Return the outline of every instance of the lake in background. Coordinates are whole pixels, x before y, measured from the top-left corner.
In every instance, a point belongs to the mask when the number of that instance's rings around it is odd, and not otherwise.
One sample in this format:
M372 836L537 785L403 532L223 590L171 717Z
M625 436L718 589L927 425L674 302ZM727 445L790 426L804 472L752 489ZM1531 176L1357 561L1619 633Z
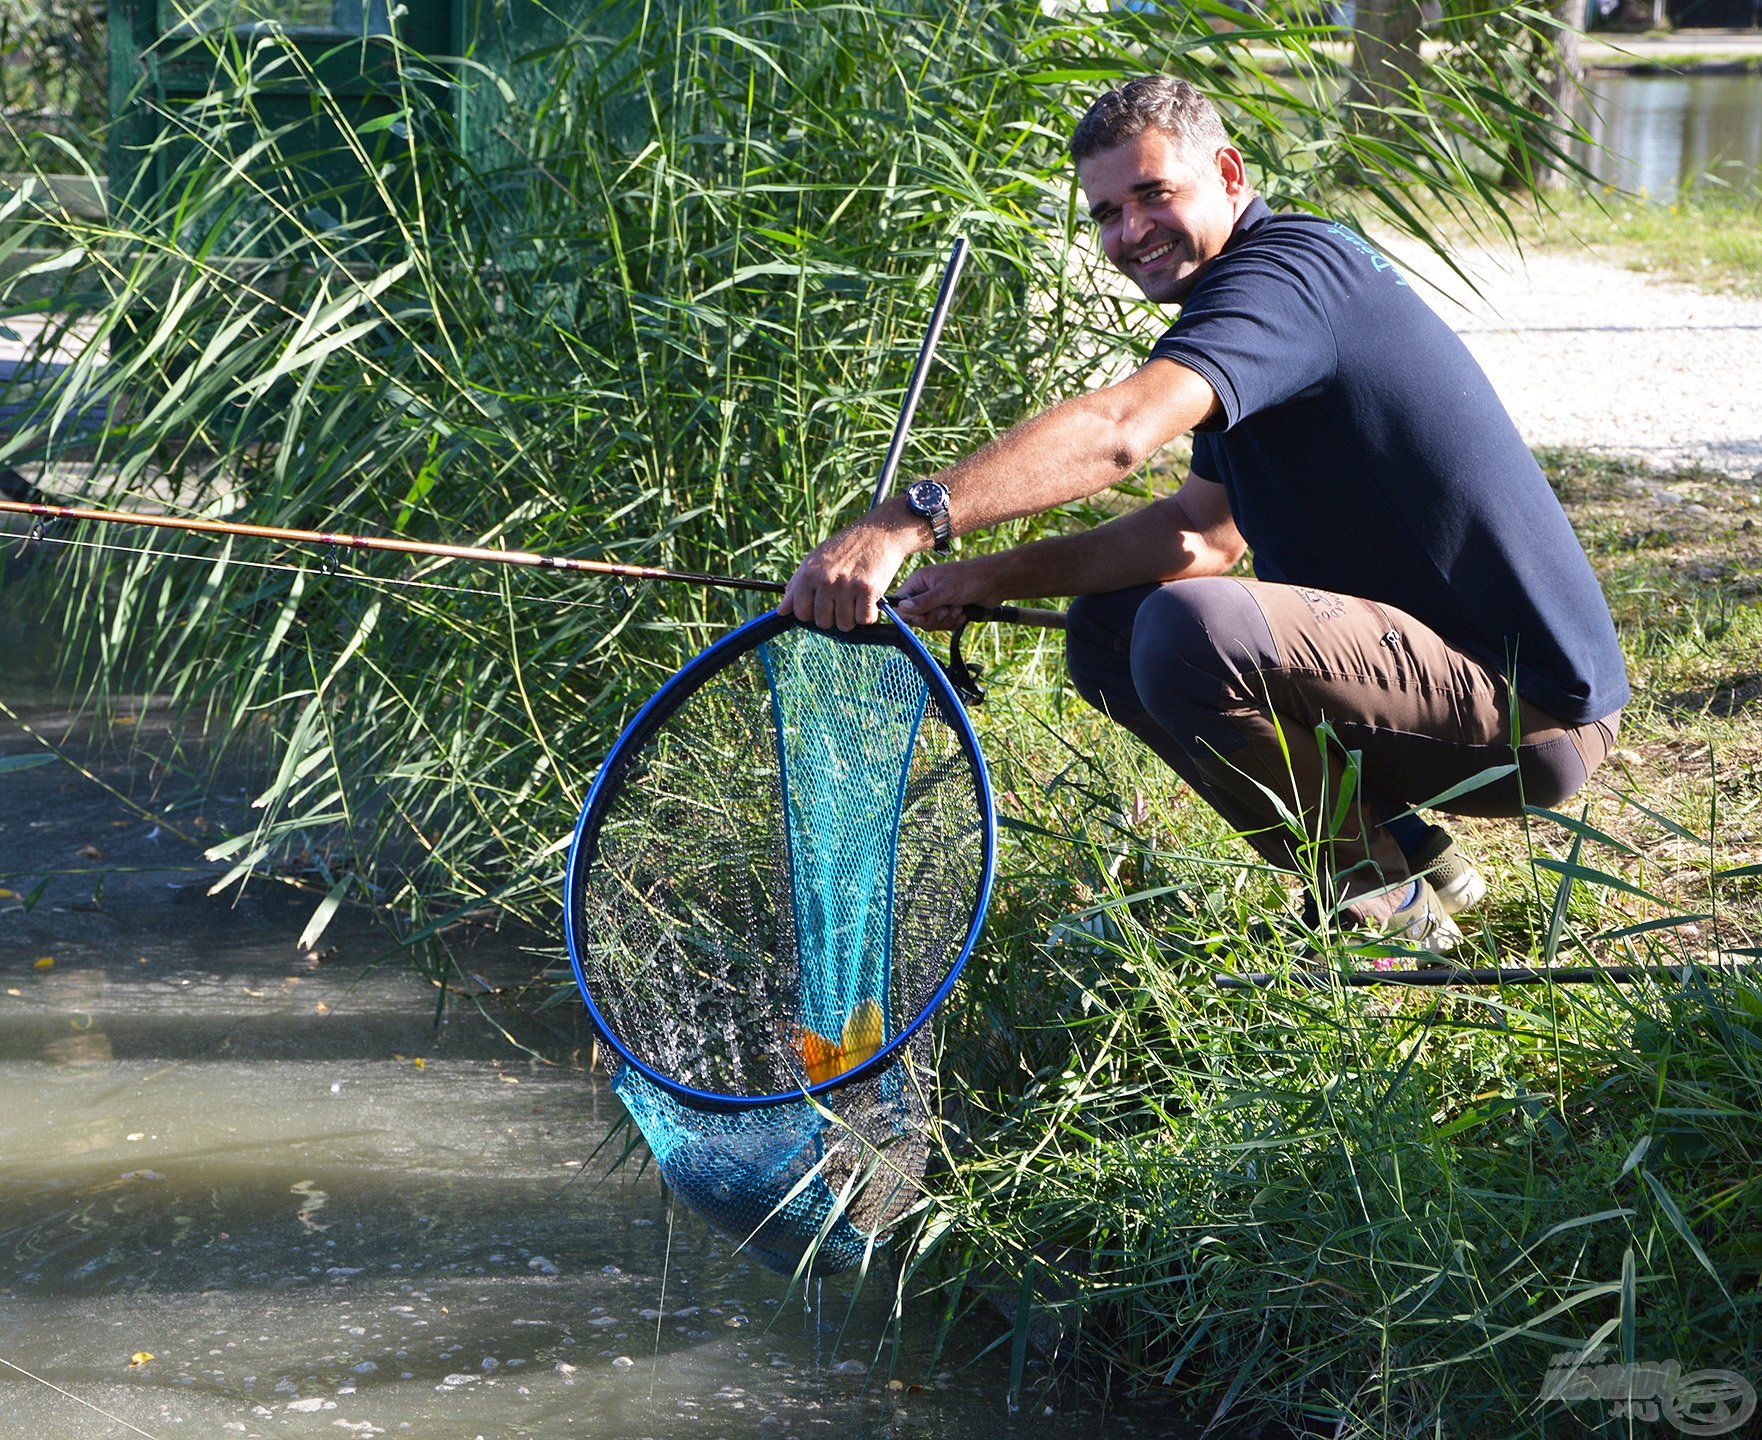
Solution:
M1762 169L1762 76L1751 74L1641 75L1601 71L1588 77L1592 109L1585 122L1599 148L1581 156L1600 180L1621 189L1646 192L1651 197L1674 194L1680 184L1707 178L1758 195L1758 174Z

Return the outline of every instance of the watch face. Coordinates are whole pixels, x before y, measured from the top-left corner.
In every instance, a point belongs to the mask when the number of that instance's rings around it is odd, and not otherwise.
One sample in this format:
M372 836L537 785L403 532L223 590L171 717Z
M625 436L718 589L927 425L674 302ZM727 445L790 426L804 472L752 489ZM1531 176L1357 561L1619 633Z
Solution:
M928 514L946 507L949 496L947 488L939 482L932 480L924 480L914 484L907 490L907 500L912 509L921 514Z

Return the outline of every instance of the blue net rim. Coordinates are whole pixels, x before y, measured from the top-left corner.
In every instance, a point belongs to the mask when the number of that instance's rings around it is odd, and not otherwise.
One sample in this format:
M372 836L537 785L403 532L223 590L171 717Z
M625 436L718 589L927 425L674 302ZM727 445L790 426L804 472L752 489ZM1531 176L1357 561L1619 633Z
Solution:
M981 867L979 887L967 936L947 974L918 1014L872 1057L848 1071L802 1088L760 1095L733 1095L703 1090L676 1081L642 1061L623 1043L596 1005L580 959L574 931L575 889L595 858L599 825L612 793L606 784L626 751L640 746L722 666L730 652L742 653L787 630L817 628L770 610L746 622L683 666L636 712L600 765L585 800L570 849L564 891L565 938L571 966L587 1010L599 1034L626 1064L667 1092L697 1107L720 1110L742 1110L802 1101L873 1076L888 1067L951 991L980 937L994 882L997 844L994 801L987 768L971 721L939 662L886 602L880 604L885 623L845 632L824 629L816 632L842 643L895 645L912 656L971 764L977 785L981 820Z

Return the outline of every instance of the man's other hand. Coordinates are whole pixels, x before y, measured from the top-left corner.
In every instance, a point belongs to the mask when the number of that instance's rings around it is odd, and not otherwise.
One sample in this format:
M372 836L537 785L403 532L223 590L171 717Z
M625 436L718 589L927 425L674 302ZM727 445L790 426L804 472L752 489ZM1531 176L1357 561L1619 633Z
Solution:
M991 557L981 557L968 560L945 562L922 567L909 576L901 587L897 609L902 618L920 629L953 629L963 622L967 605L992 605L1004 598L999 592Z
M879 621L878 603L907 557L917 548L908 534L910 528L879 512L833 535L805 557L789 581L776 610L818 627L846 630ZM921 528L923 522L914 520L909 523Z

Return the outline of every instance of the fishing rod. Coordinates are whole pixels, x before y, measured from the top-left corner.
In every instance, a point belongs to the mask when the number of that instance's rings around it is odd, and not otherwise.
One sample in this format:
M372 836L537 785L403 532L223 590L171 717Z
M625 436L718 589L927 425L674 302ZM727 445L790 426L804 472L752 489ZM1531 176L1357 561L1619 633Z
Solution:
M196 534L250 538L321 547L331 552L352 551L382 552L436 559L580 573L627 581L660 581L779 595L786 587L780 582L658 567L632 565L538 552L424 542L404 539L75 507L43 502L0 500L0 512L31 517L35 522L27 541L52 538L45 533L47 524L60 521L157 528ZM1064 629L1064 612L1030 607L968 605L964 610L968 621L1025 625L1048 629Z

